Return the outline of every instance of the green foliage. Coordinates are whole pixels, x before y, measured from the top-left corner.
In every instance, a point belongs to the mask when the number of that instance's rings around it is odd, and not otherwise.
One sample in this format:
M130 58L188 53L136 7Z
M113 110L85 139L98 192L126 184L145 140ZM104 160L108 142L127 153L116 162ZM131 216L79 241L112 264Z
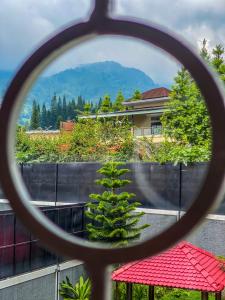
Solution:
M112 105L111 100L109 95L105 95L102 101L101 106L99 110L99 112L103 113L107 113L111 111L112 111Z
M33 137L26 133L25 128L21 128L17 130L16 149L16 157L18 162L62 162L85 161L105 161L110 159L123 161L130 160L133 154L134 144L130 128L131 125L125 120L122 124L114 120L109 121L88 119L78 121L72 133L65 134L61 134L54 136L43 134Z
M193 146L202 145L211 138L211 132L209 124L209 118L206 106L198 88L193 80L189 74L185 69L182 69L175 78L175 83L172 88L170 95L170 100L163 115L161 119L164 131L164 135L171 140L179 143L184 145Z
M30 128L34 130L39 128L40 126L40 108L36 101L34 99L32 107L32 114L30 124Z
M131 100L134 101L142 99L141 98L141 92L139 90L135 90Z
M122 104L125 100L124 95L123 97L122 91L119 91L116 98L115 102L114 102L112 107L113 109L113 111L120 111L125 110L125 106Z
M163 133L166 141L158 147L151 146L153 160L161 162L172 162L177 163L179 162L188 163L204 161L209 161L211 154L211 125L207 109L203 98L197 86L187 70L182 68L175 77L175 81L170 94L170 100L167 105L166 109L161 119L163 127ZM204 38L200 54L207 63L212 66L219 76L222 81L225 82L225 73L224 48L220 45L218 45L213 49L211 55L207 49L207 42Z
M120 162L115 162L111 161L104 164L97 172L104 176L104 177L95 181L97 184L102 186L107 190L100 194L91 194L88 196L92 199L86 206L90 209L86 212L86 216L93 222L86 225L90 240L105 242L113 244L115 246L120 246L125 245L130 241L138 239L140 236L142 230L150 225L145 225L139 226L138 223L141 217L145 213L135 213L135 209L141 204L138 202L130 202L131 199L135 197L135 194L126 192L121 192L117 193L116 190L130 183L132 181L119 178L129 172L129 169L121 168L124 164Z
M163 164L163 163L172 162L175 164L182 163L186 165L189 163L202 162L209 161L211 156L211 144L210 144L206 142L203 144L190 146L192 145L186 145L165 141L159 145L149 142L151 143L150 148L151 146L151 161L159 162Z
M157 287L159 286L155 287L155 300L173 300L177 299L184 300L199 300L201 297L201 292L182 289L169 288L165 287ZM144 285L137 284L133 284L133 299L138 300L147 300L149 299L148 294L148 286ZM125 300L127 299L126 294L126 284L124 283L119 283L118 285L118 289L117 298L116 296L115 289L115 284L114 287L113 299L118 300ZM214 299L214 295L210 293L209 294L209 300L213 300Z
M91 287L90 280L88 279L87 278L86 282L82 276L78 279L80 280L73 286L68 277L67 276L65 281L64 279L60 284L59 294L63 297L64 300L88 300L90 299Z

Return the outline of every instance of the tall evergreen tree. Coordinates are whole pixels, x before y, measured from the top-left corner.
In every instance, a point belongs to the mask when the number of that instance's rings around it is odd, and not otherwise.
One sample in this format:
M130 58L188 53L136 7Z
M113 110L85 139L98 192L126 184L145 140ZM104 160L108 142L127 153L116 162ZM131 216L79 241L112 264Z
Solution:
M62 108L62 100L60 96L58 97L57 108L57 116L62 116L63 113Z
M125 109L125 106L122 104L124 101L125 100L123 95L122 92L123 91L119 91L116 98L115 102L113 104L113 111L121 111Z
M102 98L100 96L98 103L97 110L100 110L102 103Z
M30 125L30 128L34 130L39 128L40 126L40 108L36 101L35 100L33 101L32 110Z
M105 95L104 97L99 111L102 113L106 113L111 111L112 109L112 105L111 100L109 95Z
M202 42L202 49L201 47L200 54L201 56L205 61L210 62L210 55L207 48L207 40L204 38Z
M47 117L47 110L45 104L42 105L41 116L41 128L44 129L48 126Z
M50 123L51 121L50 125L52 126L52 129L56 129L57 125L57 99L56 94L52 97L51 101L50 110L51 116Z
M212 59L211 63L215 70L218 74L221 80L225 83L225 69L224 52L224 48L223 46L219 44L220 45L216 45L214 49L212 51Z
M99 241L110 243L116 246L126 245L128 242L139 238L142 230L150 225L137 225L144 213L142 212L136 213L135 210L140 204L139 202L129 202L136 194L125 192L115 192L119 189L130 183L130 180L119 178L131 170L123 168L119 168L125 164L117 162L107 162L97 172L105 177L96 181L96 183L102 186L107 190L100 194L90 194L89 196L92 200L87 205L89 209L86 213L87 217L94 222L87 224L87 229L90 239L94 241Z
M63 97L62 112L62 116L63 120L65 120L66 122L67 118L67 103L65 95Z
M141 92L139 90L135 90L132 97L132 100L137 101L135 100L140 100L141 98Z

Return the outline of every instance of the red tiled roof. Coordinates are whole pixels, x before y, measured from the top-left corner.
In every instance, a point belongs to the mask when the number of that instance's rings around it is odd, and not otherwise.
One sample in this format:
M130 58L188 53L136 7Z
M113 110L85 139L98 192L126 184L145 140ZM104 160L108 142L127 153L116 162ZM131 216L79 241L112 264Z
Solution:
M225 285L225 273L222 269L223 264L212 254L185 241L178 244L178 245L159 255L125 265L112 273L112 280L117 281L135 283L156 286L162 286L198 290L208 292L218 292L223 290Z
M166 88L162 87L158 88L157 88L149 90L143 93L142 94L141 100L142 98L142 100L149 99L160 98L164 97L168 97L170 92L170 90Z
M60 129L66 131L73 131L74 127L74 125L75 125L73 121L68 121L64 122L61 122L60 125Z

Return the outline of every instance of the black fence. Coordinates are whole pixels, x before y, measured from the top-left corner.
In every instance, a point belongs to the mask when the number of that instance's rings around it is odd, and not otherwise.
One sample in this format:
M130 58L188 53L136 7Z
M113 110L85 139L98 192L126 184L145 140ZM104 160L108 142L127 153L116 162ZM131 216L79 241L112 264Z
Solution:
M143 207L161 209L186 210L190 205L199 191L205 175L207 171L207 163L200 163L187 166L181 164L175 165L169 164L162 165L155 163L128 163L127 166L132 171L126 176L133 181L123 189L136 194L136 199L141 202ZM95 180L100 177L96 171L102 166L98 163L68 163L66 164L24 164L19 166L26 185L31 195L34 200L58 202L76 203L85 202L89 199L89 194L102 192L102 188L95 184ZM225 199L215 213L225 214ZM0 196L4 197L0 192Z
M0 279L2 279L41 268L56 264L67 259L58 256L52 253L41 246L38 241L20 222L12 211L2 211L0 214L0 226L1 230L0 239ZM81 204L79 205L64 206L56 207L40 208L45 215L52 221L60 227L69 233L76 236L83 237L84 233L84 212L85 206Z

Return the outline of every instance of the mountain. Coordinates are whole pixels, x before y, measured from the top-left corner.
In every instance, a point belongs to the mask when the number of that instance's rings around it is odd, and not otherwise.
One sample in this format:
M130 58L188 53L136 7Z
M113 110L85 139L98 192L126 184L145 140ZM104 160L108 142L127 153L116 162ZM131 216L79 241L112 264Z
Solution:
M36 98L40 103L45 102L49 103L51 98L54 93L58 95L65 95L68 99L77 98L77 96L82 95L87 100L96 101L105 94L109 94L114 99L118 91L121 89L125 97L130 97L136 88L143 91L157 86L150 77L140 70L123 66L118 63L110 61L101 62L90 64L82 65L72 69L69 69L47 77L41 77L36 83L32 89L28 97L29 99ZM11 71L0 71L0 93L1 97L7 85L13 74Z
M30 108L33 100L36 99L42 106L42 103L49 105L52 97L55 94L62 96L65 95L68 100L75 99L80 95L86 100L96 102L106 94L110 95L112 100L114 100L119 90L123 92L125 98L129 98L133 94L134 90L138 89L143 92L144 91L153 88L157 86L150 77L140 70L123 66L117 62L109 61L100 62L89 64L81 65L75 68L66 70L50 76L40 77L35 84L29 94L26 104L24 115L29 114ZM1 98L6 88L9 81L13 77L13 72L7 71L0 71L0 98Z

